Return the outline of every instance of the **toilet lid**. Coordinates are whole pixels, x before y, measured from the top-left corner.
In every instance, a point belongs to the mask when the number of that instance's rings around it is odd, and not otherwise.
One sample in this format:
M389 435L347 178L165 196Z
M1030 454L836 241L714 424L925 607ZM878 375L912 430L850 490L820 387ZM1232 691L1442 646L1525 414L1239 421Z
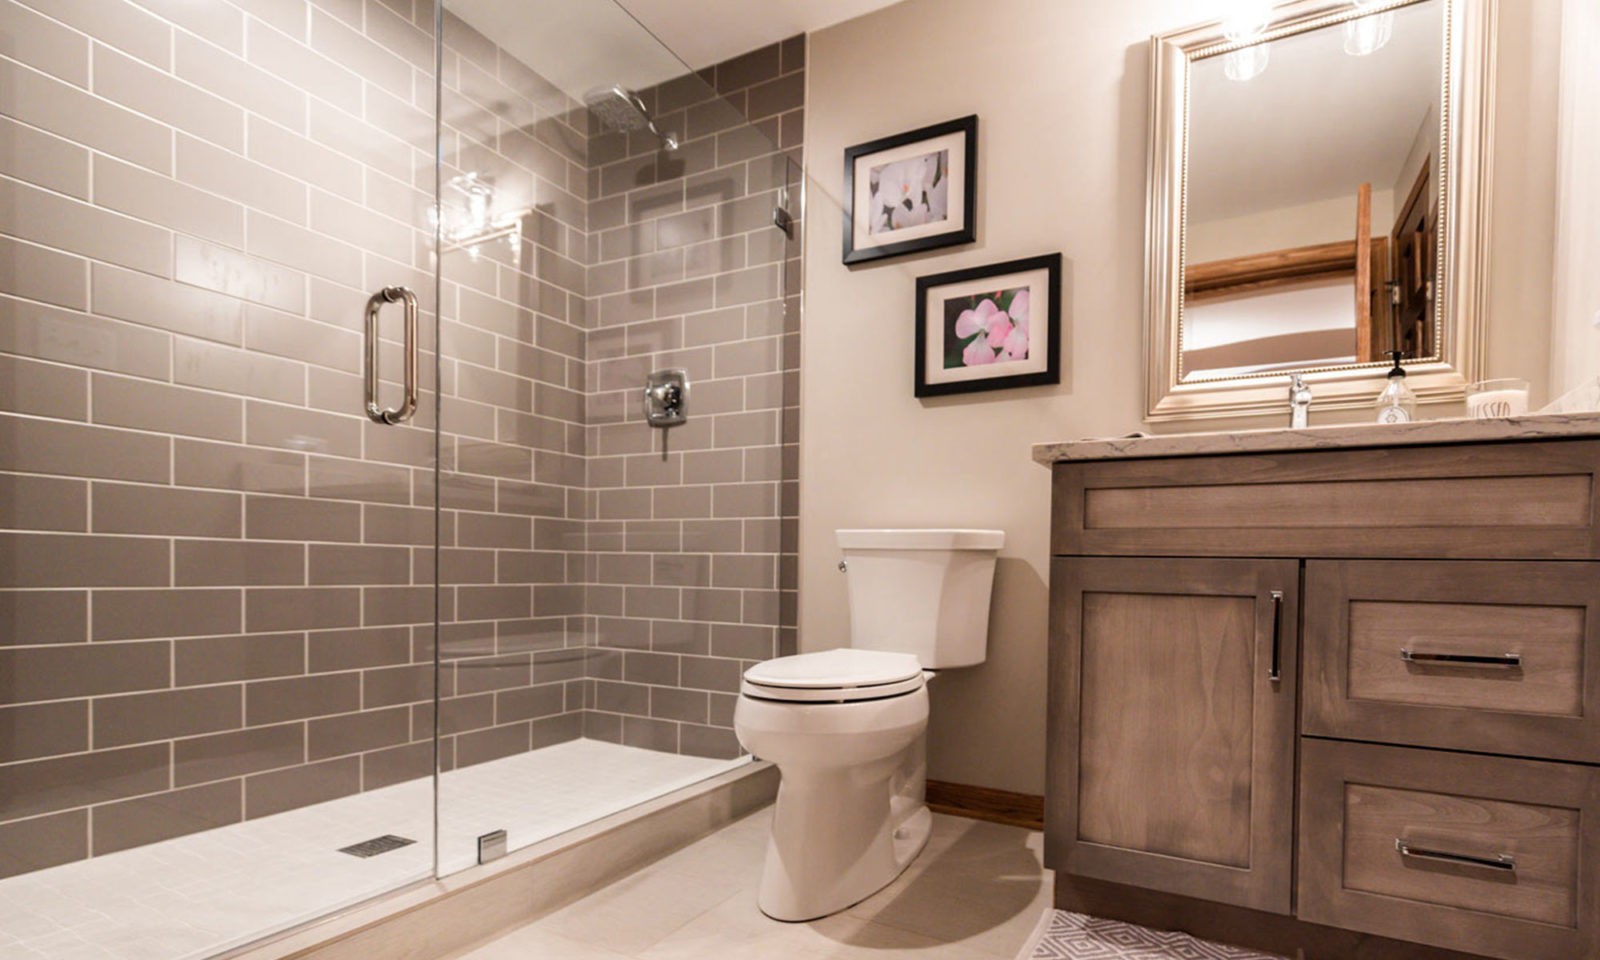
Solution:
M769 699L809 701L834 701L868 699L898 695L922 687L924 671L915 655L848 648L776 658L757 664L745 672L743 690L748 695Z
M923 670L916 657L910 654L847 648L782 657L759 663L745 672L745 679L758 685L797 688L845 688L893 683L919 676Z

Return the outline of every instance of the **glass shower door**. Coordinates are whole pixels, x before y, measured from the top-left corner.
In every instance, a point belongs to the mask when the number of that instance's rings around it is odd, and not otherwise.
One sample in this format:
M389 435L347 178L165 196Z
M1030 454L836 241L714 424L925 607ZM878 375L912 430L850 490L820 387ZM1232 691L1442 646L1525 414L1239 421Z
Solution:
M0 953L8 957L204 957L432 874L436 500L435 11L428 0L314 4L306 0L189 3L5 1L0 7ZM406 380L420 401L406 410Z
M611 0L445 0L442 23L441 116L442 328L446 351L444 442L456 455L445 467L440 686L440 871L445 874L479 862L479 838L503 831L504 849L514 850L744 764L731 719L741 671L751 663L793 650L794 450L797 323L791 284L798 263L797 224L776 225L776 210L798 214L798 131L803 43L775 44L723 67L692 71ZM681 369L688 382L687 421L664 431L645 424L643 398L650 374Z

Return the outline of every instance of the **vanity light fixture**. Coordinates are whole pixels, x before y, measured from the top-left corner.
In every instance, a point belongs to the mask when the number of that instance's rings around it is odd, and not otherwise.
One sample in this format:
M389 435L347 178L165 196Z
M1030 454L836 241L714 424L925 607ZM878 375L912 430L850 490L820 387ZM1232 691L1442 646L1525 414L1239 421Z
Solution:
M1362 57L1373 54L1389 43L1393 34L1395 15L1393 11L1370 15L1346 22L1344 26L1344 51L1351 56ZM1364 8L1374 6L1373 0L1364 0L1357 5Z
M1272 3L1268 0L1238 0L1234 12L1222 20L1224 36L1232 43L1246 42L1263 36L1272 20ZM1228 79L1240 82L1252 80L1266 70L1269 60L1269 44L1259 43L1224 54L1224 72Z
M478 259L485 245L502 239L513 252L521 246L522 219L529 211L525 210L496 214L493 210L494 189L492 180L481 177L474 171L451 178L445 185L453 195L455 203L442 203L444 253L464 249L472 260ZM430 209L430 221L438 218L441 214Z

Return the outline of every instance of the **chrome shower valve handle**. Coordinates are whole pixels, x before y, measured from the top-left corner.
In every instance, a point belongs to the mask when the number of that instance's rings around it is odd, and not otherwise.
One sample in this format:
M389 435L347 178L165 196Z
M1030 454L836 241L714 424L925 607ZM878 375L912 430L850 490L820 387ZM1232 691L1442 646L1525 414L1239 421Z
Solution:
M645 414L647 423L654 427L669 427L686 422L689 385L687 371L680 369L657 370L648 376L643 392Z

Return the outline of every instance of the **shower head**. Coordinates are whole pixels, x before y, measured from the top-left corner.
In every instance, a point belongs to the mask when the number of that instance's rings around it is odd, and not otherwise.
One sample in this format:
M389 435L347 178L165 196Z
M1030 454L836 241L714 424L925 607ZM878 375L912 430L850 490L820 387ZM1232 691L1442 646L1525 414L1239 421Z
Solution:
M638 94L624 87L619 85L590 90L584 97L585 104L608 129L627 132L645 128L651 121L646 107Z
M667 150L677 150L678 143L675 134L664 133L658 129L645 104L636 92L620 85L592 89L583 97L586 105L605 128L624 133L645 129L660 139Z

